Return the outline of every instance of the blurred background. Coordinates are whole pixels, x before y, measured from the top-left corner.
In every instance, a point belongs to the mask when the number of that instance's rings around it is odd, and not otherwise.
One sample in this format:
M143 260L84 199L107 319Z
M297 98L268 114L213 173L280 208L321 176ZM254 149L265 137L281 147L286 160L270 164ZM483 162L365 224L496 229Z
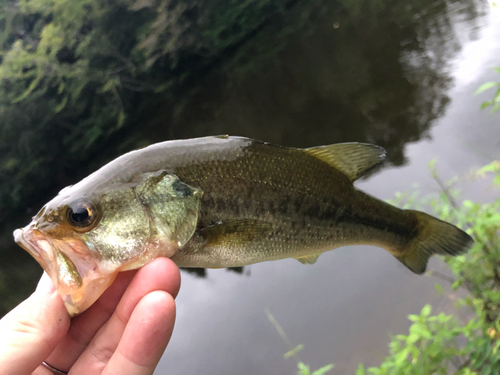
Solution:
M0 169L0 312L1 316L30 294L42 272L39 264L13 242L12 231L27 224L45 202L65 186L74 183L122 153L164 140L223 134L241 135L291 147L307 147L340 142L367 142L385 147L388 157L380 169L355 185L380 199L392 199L397 191L410 191L417 183L422 193L440 191L427 166L434 157L443 180L459 175L464 198L487 202L496 195L487 183L471 183L468 172L499 157L500 118L481 108L481 103L490 99L492 93L473 94L482 83L499 79L492 68L500 64L500 11L489 2L477 0L452 1L432 0L387 1L383 0L184 0L50 1L0 0ZM315 368L334 362L334 374L354 373L359 363L378 366L387 354L391 335L408 332L408 314L418 313L426 302L444 311L450 308L450 300L434 291L435 277L413 275L382 249L368 246L341 248L321 256L315 265L303 265L292 259L253 265L242 269L183 272L176 327L169 346L158 367L157 374L293 374L298 364L282 357L289 349L265 314L268 308L294 345L304 344L300 358ZM442 269L439 259L430 262L430 269Z

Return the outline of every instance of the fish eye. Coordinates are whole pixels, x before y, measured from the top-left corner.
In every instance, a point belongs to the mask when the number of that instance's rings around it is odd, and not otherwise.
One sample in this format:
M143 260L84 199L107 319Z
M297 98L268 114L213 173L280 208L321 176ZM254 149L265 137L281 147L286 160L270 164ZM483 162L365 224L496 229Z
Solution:
M97 221L98 217L98 211L93 203L85 199L78 199L73 202L68 206L67 213L67 219L70 224L76 229L83 230L90 230Z

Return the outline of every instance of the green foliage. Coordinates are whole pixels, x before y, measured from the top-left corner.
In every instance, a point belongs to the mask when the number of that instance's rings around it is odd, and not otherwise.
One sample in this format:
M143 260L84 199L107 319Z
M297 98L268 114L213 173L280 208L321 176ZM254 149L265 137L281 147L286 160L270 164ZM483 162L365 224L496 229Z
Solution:
M378 375L393 374L447 374L451 371L457 374L496 374L500 367L500 199L484 204L465 200L459 205L456 200L458 192L452 188L454 181L444 183L439 179L433 160L430 164L432 174L442 189L442 193L437 197L428 197L419 202L424 205L430 205L436 215L463 228L475 239L475 245L466 255L445 258L455 277L451 282L452 289L456 291L457 307L468 317L462 320L455 314L445 314L431 315L431 305L426 305L419 315L410 315L409 319L413 322L407 335L397 335L390 344L390 353L380 367L367 369L369 373ZM494 173L494 180L497 185L500 173L498 160L478 170L477 176ZM415 206L417 200L415 195L399 195L399 201L410 198L410 206ZM361 375L367 372L361 364L356 374ZM444 289L438 284L435 288L442 294Z
M490 111L495 112L500 108L500 82L486 82L477 89L475 93L476 95L481 93L492 88L496 88L496 90L492 99L488 101L483 102L481 106L482 109L492 106L493 107ZM494 68L495 71L500 74L500 67L496 67L498 68Z
M297 363L298 368L297 375L321 375L325 374L334 368L335 367L331 364L330 364L319 369L315 370L311 372L310 367L302 362L298 362L298 365Z

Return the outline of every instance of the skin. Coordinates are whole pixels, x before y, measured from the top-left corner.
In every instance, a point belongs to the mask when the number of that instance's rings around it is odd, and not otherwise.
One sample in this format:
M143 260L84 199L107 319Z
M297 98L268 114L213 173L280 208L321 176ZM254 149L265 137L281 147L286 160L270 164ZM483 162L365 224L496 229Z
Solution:
M178 268L169 258L159 258L139 270L120 273L114 282L96 302L93 306L77 317L70 319L63 302L47 275L43 275L36 290L31 296L10 312L0 322L0 362L2 366L1 374L32 374L43 375L51 373L40 365L44 360L54 367L70 374L111 374L124 373L134 375L152 374L160 359L171 337L175 319L175 299L180 286L180 274Z

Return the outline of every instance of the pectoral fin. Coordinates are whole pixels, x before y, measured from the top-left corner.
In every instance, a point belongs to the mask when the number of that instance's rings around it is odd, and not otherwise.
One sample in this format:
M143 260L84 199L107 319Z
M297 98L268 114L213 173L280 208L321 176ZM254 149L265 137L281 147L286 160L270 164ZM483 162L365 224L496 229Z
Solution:
M247 219L243 220L237 220L219 224L201 229L200 233L206 240L205 246L214 247L224 247L228 248L232 246L237 246L253 242L265 237L272 231L272 225L268 222L260 220Z
M312 155L334 167L342 172L353 182L369 171L372 168L384 160L386 152L383 148L375 145L360 143L340 143L331 145L308 148L304 150L308 154Z
M299 261L300 263L305 264L314 264L317 260L320 254L315 254L311 255L293 258Z

